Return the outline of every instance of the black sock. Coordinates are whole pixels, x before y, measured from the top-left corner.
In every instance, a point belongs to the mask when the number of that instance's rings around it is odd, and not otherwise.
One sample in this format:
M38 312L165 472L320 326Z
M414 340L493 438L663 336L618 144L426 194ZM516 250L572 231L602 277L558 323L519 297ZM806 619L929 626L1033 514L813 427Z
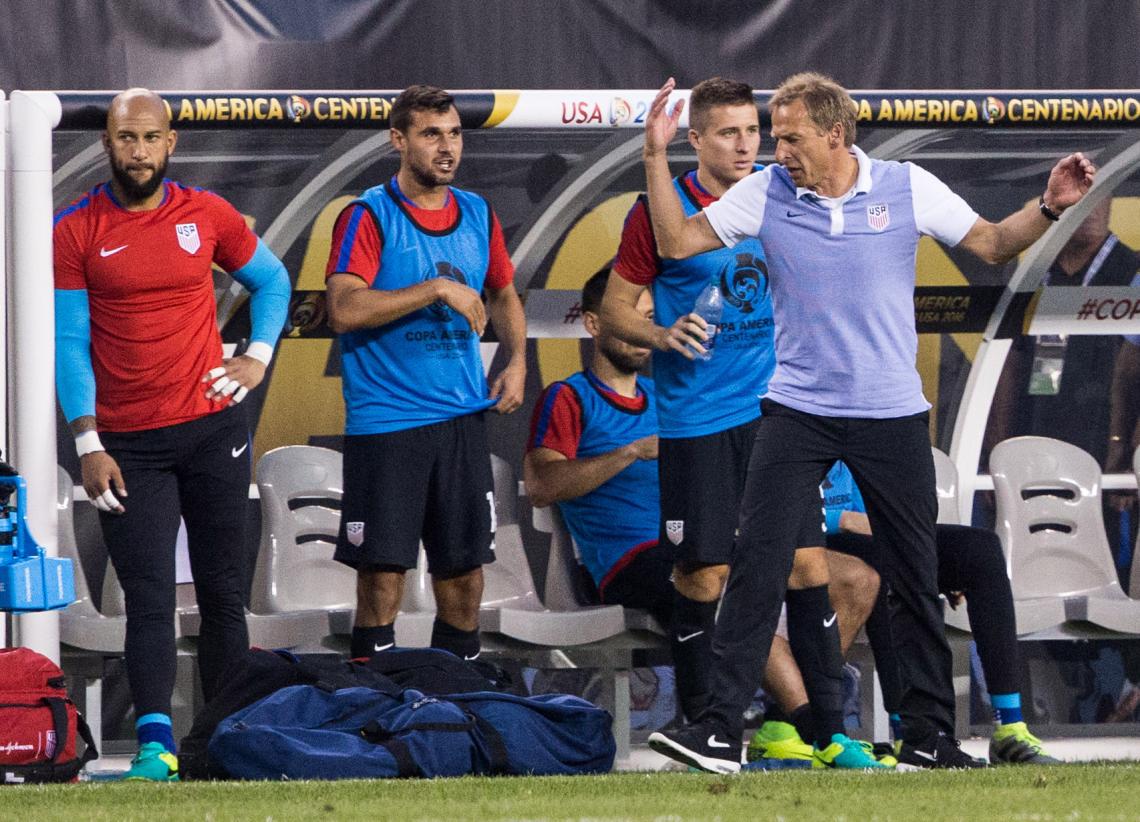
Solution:
M791 724L791 718L776 701L772 701L765 712L764 719L767 722L782 722Z
M788 590L786 596L789 641L793 655L801 671L811 707L814 723L813 741L821 749L830 745L832 734L844 732L843 717L843 666L836 615L831 606L826 586L822 585L800 590Z
M350 644L350 654L353 659L370 657L381 651L395 646L394 622L386 625L371 627L365 627L353 626Z
M794 710L786 721L793 725L802 740L807 740L811 739L814 732L814 720L810 703L805 703Z
M766 722L780 722L792 725L803 740L811 740L814 735L814 727L810 703L805 703L799 706L789 714L777 703L773 702L766 711L764 718Z
M468 631L460 629L438 618L434 619L431 640L431 647L448 651L463 659L472 660L478 657L480 653L480 634L478 628Z
M712 662L712 635L715 623L717 602L699 602L688 598L674 590L670 643L674 661L676 681L676 690L683 714L690 721L696 719L709 700L709 673Z

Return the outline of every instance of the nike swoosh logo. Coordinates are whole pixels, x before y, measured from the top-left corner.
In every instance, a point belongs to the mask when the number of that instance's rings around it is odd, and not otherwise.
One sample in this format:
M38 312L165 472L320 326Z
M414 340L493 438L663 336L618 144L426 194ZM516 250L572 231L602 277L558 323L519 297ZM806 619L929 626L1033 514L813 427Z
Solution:
M129 245L123 245L113 249L108 250L104 248L100 248L100 256L105 258L113 255L127 248Z
M473 661L478 659L481 655L481 651L471 656L465 656L462 658L466 661Z
M381 652L388 649L394 647L394 642L392 642L382 645L378 645L374 644L374 652Z
M685 636L677 635L676 639L678 643L683 643L688 641L692 639L705 633L702 629L698 631Z
M237 458L245 451L248 446L248 442L241 446L241 448L231 448L231 454L233 458Z
M716 740L716 735L712 733L709 737L707 741L707 745L712 748L730 748L732 744L728 743L721 743Z
M916 749L911 751L914 755L925 759L932 762L937 762L937 753L931 754Z
M837 618L837 613L833 612L830 617L831 618L826 618L823 622L823 627L827 628L831 627L835 622Z
M788 211L786 215L789 218L795 218L805 216L806 212L798 212Z

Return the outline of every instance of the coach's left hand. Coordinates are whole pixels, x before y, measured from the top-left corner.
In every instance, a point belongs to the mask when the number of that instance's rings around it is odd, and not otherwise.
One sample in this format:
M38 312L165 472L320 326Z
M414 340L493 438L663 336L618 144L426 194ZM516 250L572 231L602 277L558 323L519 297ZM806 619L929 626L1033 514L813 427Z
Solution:
M489 397L499 400L492 408L500 414L507 414L516 410L521 406L524 396L526 371L524 361L509 363L491 383Z
M267 366L259 360L246 355L223 359L223 365L213 369L203 376L201 383L210 383L204 395L210 401L231 404L240 403L250 391L258 386L264 378Z
M1045 204L1056 213L1060 213L1077 202L1087 193L1093 182L1096 171L1095 165L1081 153L1077 152L1062 158L1051 171L1044 195Z

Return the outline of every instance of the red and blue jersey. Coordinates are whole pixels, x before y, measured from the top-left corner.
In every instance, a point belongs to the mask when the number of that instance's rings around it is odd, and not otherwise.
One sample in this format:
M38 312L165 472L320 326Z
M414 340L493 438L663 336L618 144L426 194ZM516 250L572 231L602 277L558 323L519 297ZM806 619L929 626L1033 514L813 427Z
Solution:
M637 378L637 396L631 399L617 394L588 370L548 386L534 407L528 451L547 447L571 460L602 455L638 439L657 434L656 391L652 380ZM600 589L640 552L658 544L660 496L656 460L637 460L594 490L575 499L556 503L577 545L583 562Z
M447 306L437 302L379 327L348 332L340 336L344 398L346 406L346 433L352 435L384 433L432 424L483 410L491 405L477 337L464 318ZM399 192L394 180L368 190L342 212L336 224L326 276L345 272L360 277L373 289L388 291L408 287L435 277L448 277L481 292L486 287L500 289L513 283L513 272L499 225L487 201L475 194L451 187L444 209L419 209Z
M229 273L241 268L253 257L258 241L241 214L217 194L165 180L163 201L155 210L128 211L115 201L108 183L98 187L56 214L53 237L55 289L67 292L86 292L89 309L91 364L95 380L95 411L98 430L119 432L153 429L196 419L225 407L206 400L202 376L222 363L222 345L217 323L212 267L215 263Z
M751 421L760 415L759 398L764 395L775 366L773 311L769 291L767 266L763 249L757 240L703 253L687 259L663 259L658 256L645 197L638 199L625 220L614 270L627 281L652 288L656 323L667 327L692 310L697 298L706 285L715 280L721 291L724 307L713 354L709 361L689 360L676 351L653 351L653 369L660 405L660 435L667 438L694 437L717 433ZM717 199L700 186L695 170L673 180L687 217L696 213Z

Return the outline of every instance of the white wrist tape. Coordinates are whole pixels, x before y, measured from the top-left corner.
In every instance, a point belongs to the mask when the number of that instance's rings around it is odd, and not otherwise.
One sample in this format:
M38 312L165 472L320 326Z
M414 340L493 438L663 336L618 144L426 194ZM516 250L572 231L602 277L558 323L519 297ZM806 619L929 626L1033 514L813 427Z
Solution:
M249 356L259 361L268 367L273 355L273 347L266 342L256 341L249 344L243 355Z
M106 451L96 430L89 430L76 435L75 442L77 453L80 458L90 453L101 451Z

